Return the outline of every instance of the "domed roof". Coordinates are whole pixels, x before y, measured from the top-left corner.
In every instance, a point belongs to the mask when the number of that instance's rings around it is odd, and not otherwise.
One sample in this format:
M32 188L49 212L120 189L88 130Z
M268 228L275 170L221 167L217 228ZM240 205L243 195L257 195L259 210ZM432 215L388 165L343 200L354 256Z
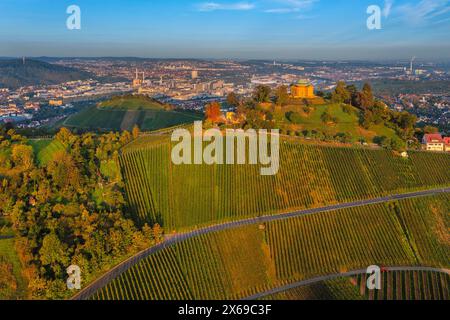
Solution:
M299 80L298 80L297 84L302 85L309 85L311 84L310 81L309 81L305 79L301 79Z

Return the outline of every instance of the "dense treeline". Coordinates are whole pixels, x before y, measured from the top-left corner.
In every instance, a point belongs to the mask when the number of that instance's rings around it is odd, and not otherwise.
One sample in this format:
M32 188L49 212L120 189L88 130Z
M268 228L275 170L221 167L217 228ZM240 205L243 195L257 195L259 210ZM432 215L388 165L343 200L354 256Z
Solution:
M97 135L89 133L80 136L74 135L67 129L62 129L54 138L64 147L56 149L46 163L39 163L29 142L12 129L1 128L0 136L0 215L11 221L13 228L16 233L16 248L24 268L23 272L29 283L30 296L36 298L62 298L72 294L66 287L67 267L73 264L78 265L82 271L83 285L125 257L151 245L161 238L162 230L157 224L152 228L146 225L140 230L123 214L124 200L122 193L123 186L118 168L115 164L121 147L133 139L130 133Z

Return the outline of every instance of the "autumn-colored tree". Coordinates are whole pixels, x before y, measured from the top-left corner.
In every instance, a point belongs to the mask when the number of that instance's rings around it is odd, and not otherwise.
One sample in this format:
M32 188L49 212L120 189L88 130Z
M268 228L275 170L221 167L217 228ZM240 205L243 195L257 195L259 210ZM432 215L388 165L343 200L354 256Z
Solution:
M211 102L213 103L208 104L205 109L205 119L212 122L218 122L221 118L222 116L221 107L220 103L216 102Z
M60 187L66 187L70 186L77 187L79 184L81 179L79 171L71 155L64 151L57 151L53 156L52 160L48 163L47 168L48 171L56 185Z
M374 96L372 92L372 89L370 85L371 84L365 83L362 90L360 94L360 101L362 109L367 109L373 107L375 102Z
M20 145L13 145L12 150L12 159L16 167L19 167L23 170L27 170L33 167L33 159L34 155L33 150L31 146L24 145L18 144Z
M232 93L229 93L226 100L228 105L232 106L232 107L236 108L240 105L240 101L236 94L234 92L230 92Z
M278 87L275 91L275 93L276 103L280 106L285 106L288 102L289 100L289 96L287 87L283 85L283 86Z
M60 131L56 134L55 138L61 142L61 143L65 145L69 145L74 137L70 130L64 127L60 129Z
M163 240L163 230L159 224L158 223L154 225L152 229L153 238L156 244L157 243L161 243Z
M133 139L137 139L138 138L140 134L140 130L138 126L136 125L135 125L132 130L132 135Z

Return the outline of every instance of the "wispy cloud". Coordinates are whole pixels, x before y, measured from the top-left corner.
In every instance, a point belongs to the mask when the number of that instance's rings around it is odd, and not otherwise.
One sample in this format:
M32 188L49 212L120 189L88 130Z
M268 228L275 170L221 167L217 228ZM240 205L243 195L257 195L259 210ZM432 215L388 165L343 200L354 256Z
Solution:
M205 2L197 5L197 9L202 12L208 12L221 10L238 11L246 11L251 10L255 8L255 4L247 2L227 3L209 2Z
M394 0L385 0L383 11L383 16L386 18L388 18L391 12L393 6Z
M450 0L422 0L415 4L410 3L399 6L395 10L399 17L409 23L414 25L418 25L425 24L431 20L450 12Z
M320 0L277 0L273 2L277 2L278 6L274 8L270 8L265 10L266 13L272 13L283 14L299 12L312 7L314 3L318 2Z

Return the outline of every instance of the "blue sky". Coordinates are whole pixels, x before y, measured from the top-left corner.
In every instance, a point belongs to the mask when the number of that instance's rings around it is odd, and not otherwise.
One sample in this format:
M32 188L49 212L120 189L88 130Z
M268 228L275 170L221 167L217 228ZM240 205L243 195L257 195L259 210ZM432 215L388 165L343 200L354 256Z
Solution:
M412 55L425 59L450 59L450 0L261 0L257 1L221 0L201 1L189 0L0 0L0 56L128 56L182 58L256 58L279 59L395 59L406 58ZM368 30L366 25L368 5L378 5L382 10L382 30ZM81 8L81 30L70 30L66 29L67 7L74 4Z

